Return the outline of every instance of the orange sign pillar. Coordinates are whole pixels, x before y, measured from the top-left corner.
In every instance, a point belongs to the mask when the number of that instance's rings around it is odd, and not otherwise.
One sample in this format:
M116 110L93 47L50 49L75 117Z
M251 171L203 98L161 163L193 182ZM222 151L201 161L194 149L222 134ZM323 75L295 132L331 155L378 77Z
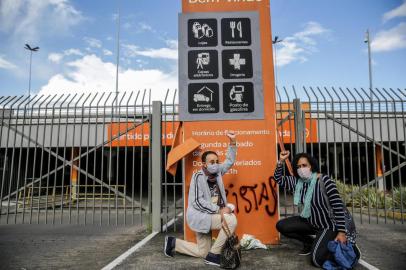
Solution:
M184 139L192 137L202 143L201 147L185 158L185 210L187 207L188 193L192 174L201 168L200 156L202 152L210 149L217 151L220 160L224 160L228 141L225 135L225 131L230 130L235 132L237 136L238 146L236 163L223 179L227 193L227 200L235 205L238 224L236 232L240 237L244 234L251 234L265 243L275 244L279 243L279 235L275 226L279 219L278 194L278 188L275 182L270 178L273 174L277 160L276 137L275 88L271 37L270 10L269 0L236 1L226 0L182 0L182 13L203 12L236 12L253 11L259 13L259 22L263 88L264 120L248 120L189 122L184 123ZM194 239L194 234L188 227L185 220L185 238L189 240Z

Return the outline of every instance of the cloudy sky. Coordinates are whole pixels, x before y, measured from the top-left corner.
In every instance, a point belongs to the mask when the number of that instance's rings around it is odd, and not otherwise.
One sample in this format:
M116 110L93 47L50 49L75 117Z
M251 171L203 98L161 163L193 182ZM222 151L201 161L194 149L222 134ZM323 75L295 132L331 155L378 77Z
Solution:
M120 6L120 54L119 87L121 91L129 90L152 89L154 97L159 97L168 89L177 89L178 39L177 16L181 9L181 0L110 0L90 1L68 0L0 0L0 96L28 94L29 52L23 48L25 43L40 47L39 51L33 54L31 93L49 93L114 91L116 74L117 7ZM284 40L276 46L277 66L277 82L279 86L323 86L368 87L368 68L367 47L364 41L365 30L369 28L371 36L374 87L406 88L406 0L309 0L305 1L291 0L271 0L272 34Z

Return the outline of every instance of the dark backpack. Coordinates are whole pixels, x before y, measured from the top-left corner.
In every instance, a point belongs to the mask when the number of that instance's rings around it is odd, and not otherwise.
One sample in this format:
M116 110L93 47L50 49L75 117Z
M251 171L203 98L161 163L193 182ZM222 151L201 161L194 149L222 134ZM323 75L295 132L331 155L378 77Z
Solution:
M343 205L343 208L345 220L346 235L347 239L350 243L355 244L357 235L355 223L353 218L351 214L345 205ZM320 187L324 198L327 204L329 211L329 215L331 219L334 219L334 215L333 210L330 204L327 193L324 180L320 178Z

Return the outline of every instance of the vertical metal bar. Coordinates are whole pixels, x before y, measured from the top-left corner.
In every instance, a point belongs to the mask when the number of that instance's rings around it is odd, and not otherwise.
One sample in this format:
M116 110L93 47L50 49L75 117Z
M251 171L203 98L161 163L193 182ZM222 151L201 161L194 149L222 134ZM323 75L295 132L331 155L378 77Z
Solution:
M10 137L11 123L11 116L13 111L13 107L22 97L21 95L18 99L13 102L10 106L8 119L6 129L7 127L7 132L5 144L5 152L2 177L2 182L0 196L0 204L1 202L0 209L0 221L1 221L3 210L3 197L4 185L6 181L6 175L8 160L9 141ZM2 117L3 125L5 124L4 113L5 109L6 111L6 106L15 99L18 98L15 96L10 99L10 101L5 104L2 113ZM8 211L8 205L6 210Z
M300 99L295 99L294 98L293 103L295 114L294 122L295 124L295 144L296 152L295 154L301 153L305 151L303 148L303 123L301 105Z
M324 104L324 109L325 127L325 136L326 142L325 140L326 148L326 164L327 174L330 178L331 177L330 172L330 168L329 151L329 147L328 130L327 111L327 102L325 97L323 93L318 86L317 89L323 98ZM333 129L334 127L334 122L333 124Z
M55 170L58 166L58 162L60 143L60 129L61 123L62 111L63 105L70 96L72 94L68 94L66 98L61 102L59 109L58 124L57 129L56 154L54 166ZM56 197L55 199L56 190L58 179L57 174L58 176L58 172L56 169L54 178L53 195L53 215L52 224L55 224L56 204ZM61 191L61 197L63 197L63 176L62 174ZM65 156L63 156L63 157L65 161Z
M400 155L397 155L398 172L400 200L401 219L401 223L404 224L403 210L402 181L403 177L401 168L400 167ZM402 122L404 128L406 128L406 127L405 123L404 125L405 117L404 103L402 99L394 90L390 88L390 90L398 99L401 105L401 111L402 115L401 124ZM396 130L396 131L397 152L400 153L398 130L397 120L395 117L396 126L395 124ZM404 141L406 137L406 133L404 129L403 131L403 137ZM405 145L405 154L406 152L406 142ZM394 101L395 103L395 99L393 99Z
M320 111L319 105L319 101L318 97L315 93L312 87L310 87L310 89L315 97L316 99L316 103L317 117L316 115L317 121L317 129L318 135L317 139L318 145L318 160L320 168L320 172L321 170L321 153L320 130L320 125L319 123L321 122L319 113Z
M25 206L26 201L26 197L27 179L29 167L28 164L30 164L30 158L29 160L30 152L30 148L31 142L29 139L27 142L27 153L25 162L24 179L24 187L23 192L24 196L23 197L22 224L26 223L25 222L25 210L26 204ZM30 110L29 122L28 126L29 124L28 138L32 139L31 138L32 125L33 111L35 104L40 100L38 99L33 103L32 104ZM28 108L30 104L30 103L37 98L37 94L28 102ZM2 138L2 136L0 133L0 138Z
M23 134L19 137L21 137L19 153L19 159L17 169L18 167L18 173L16 189L15 191L16 195L15 200L15 204L16 208L14 218L14 224L17 224L17 217L19 205L19 194L21 194L21 192L19 192L19 185L21 180L20 177L24 172L25 171L21 171L22 165L21 163L23 154L23 146L24 142L25 130L26 125L25 123L26 121L27 105L28 107L32 97L28 96L28 102L24 105L24 109L22 123L22 128L21 133ZM27 141L27 155L25 156L28 156L29 152L28 144L30 143L28 139ZM23 200L24 202L25 195L24 193L23 196ZM23 208L22 214L24 217L24 210Z
M391 138L390 134L391 134L390 130L389 121L390 121L389 116L389 111L388 100L383 93L376 88L376 90L382 97L385 101L386 114L387 128L387 138L389 150L388 152L389 156L389 167L391 170L392 166L392 151L391 142L390 138ZM384 162L382 159L383 167L382 165L383 170L384 188L383 199L384 197L384 206L385 224L387 220L386 195L386 188L387 190L385 174L386 169L385 168ZM383 138L383 130L382 132L381 138L382 144L381 150L382 152L382 157L384 160L384 150L383 145L384 147ZM393 172L390 173L391 181L391 188L393 192ZM382 119L380 116L380 121L382 124ZM392 221L395 221L394 217Z
M342 170L342 181L344 185L345 187L346 185L346 179L345 154L344 138L343 125L340 125L341 147ZM339 107L340 111L339 115L340 117L340 121L344 122L343 115L343 110L342 105L343 101L342 101L340 96L337 92L333 86L332 89L339 100ZM344 97L347 99L347 109L348 121L348 125L351 126L350 117L349 101L347 96ZM348 130L347 128L349 139L351 135L351 133L349 129ZM352 175L352 164L350 164L351 168L350 175ZM346 204L346 196L344 196L344 204ZM349 155L352 156L352 152L350 151ZM350 146L350 150L351 148L351 140L349 144ZM341 91L342 92L342 88L339 88ZM338 180L338 178L335 179Z
M361 199L359 200L360 202L360 221L361 225L363 223L363 219L362 208L363 206L361 189L362 185L361 172L361 163L360 156L361 158L360 148L359 131L360 133L359 126L359 121L362 119L358 117L358 103L355 97L351 91L347 88L347 92L352 96L353 100L355 103L355 113L356 125L357 135L356 133L357 139L357 151L358 175L359 195ZM352 202L354 208L354 195L352 192ZM353 212L354 214L354 210L353 208ZM340 89L342 92L341 88Z
M45 208L45 224L49 223L48 222L48 207L49 187L50 168L51 160L52 147L53 135L54 122L55 114L55 107L62 98L63 98L64 94L62 94L54 103L52 107L51 122L49 137L49 148L50 152L48 154L48 160L47 165L48 163L47 169L46 192L46 196L45 201L46 199ZM54 178L56 182L56 179L57 171L55 171L55 176ZM55 157L56 161L59 158Z
M177 89L175 89L173 97L172 106L172 134L173 132L172 140L175 140L175 123L174 125L175 117L175 100L177 92ZM177 214L176 201L176 177L174 176L172 176L173 190L174 209L174 216L176 219ZM174 232L176 232L176 222L174 222ZM182 191L182 195L183 196L183 193ZM184 198L182 197L182 199ZM182 201L183 203L183 199ZM180 126L180 123L179 124Z
M69 224L71 224L72 218L72 210L73 200L72 195L74 199L79 200L79 195L77 181L75 184L74 190L71 188L73 187L72 182L72 174L75 167L74 168L75 163L73 161L76 158L75 153L75 145L76 125L77 111L78 105L81 99L82 99L84 95L83 93L75 103L74 110L73 124L72 145L71 157L72 161L71 172L70 187L70 193L69 214ZM76 194L72 194L72 192L76 192ZM79 155L80 157L80 152ZM80 173L79 171L78 174Z
M80 129L79 136L80 134L79 141L79 152L78 156L81 157L82 155L83 133L84 115L84 111L87 100L89 99L92 94L90 93L89 93L83 102L81 108L80 125ZM81 192L80 191L81 185L80 180L81 182L81 175L82 173L80 169L79 171L78 169L77 182L77 189L78 197L76 201L77 219L77 224L80 224L80 206L79 208L80 200L80 196ZM81 169L83 166L82 162L82 158L78 158L78 168ZM85 199L86 201L86 196Z
M86 171L85 178L85 201L84 222L85 226L87 223L87 201L88 193L87 195L88 188L89 168L89 154L90 156L89 149L90 140L91 124L92 126L91 120L93 104L94 100L95 100L99 93L96 93L90 102L88 108L88 117L87 130L86 155L86 164L85 173ZM96 129L95 133L97 134L97 119L96 117L95 129ZM93 195L94 193L94 183L91 185L93 189ZM96 156L97 152L95 149L94 153L94 157ZM96 177L95 169L93 175ZM93 212L92 218L94 217L94 213Z
M30 200L30 224L32 223L33 211L33 200L35 192L35 182L34 184L36 170L37 154L37 149L42 146L38 143L39 137L39 130L40 120L41 108L44 103L47 102L48 98L51 96L47 96L43 101L43 102L38 105L37 125L36 126L35 144L34 155L34 160L32 172L32 182L31 187L32 185L31 191L32 189ZM41 100L43 96L41 96L39 100ZM42 165L40 163L40 171Z
M68 103L66 108L65 125L65 134L63 150L63 155L64 159L63 162L62 177L62 181L61 202L61 211L60 224L63 224L64 208L64 199L63 193L64 195L65 177L65 169L67 165L67 156L66 151L69 132L68 126L69 128L69 118L70 104L73 102L77 95L77 92ZM68 187L67 189L67 193L72 191ZM67 198L68 204L70 204L70 199Z
M152 228L152 178L152 141L151 143L152 137L152 124L150 121L149 138L148 159L148 199L149 219L150 225L148 226ZM152 120L152 113L151 94L151 90L149 90L148 105L148 116L150 120L151 122Z
M15 117L14 122L15 120L14 130L13 145L12 150L11 161L11 165L10 169L11 173L9 179L7 203L6 224L8 224L10 211L11 193L13 182L14 171L15 171L14 165L15 159L16 146L18 127L19 116L20 106L30 97L24 98L24 96L23 95L23 100L18 104L15 113ZM10 120L9 124L9 128L13 128ZM15 205L15 214L17 211L17 205ZM19 175L19 171L17 168L17 172ZM18 198L18 194L16 194L17 199ZM13 114L12 110L10 114ZM18 181L18 176L16 180ZM16 185L18 185L17 182Z
M400 154L399 150L398 131L396 114L397 116L396 102L395 100L385 88L383 88L383 91L389 96L392 101L393 108L392 112L395 117L394 116L395 136L397 153L397 165L399 169L398 170L398 177L400 177L400 171L399 154ZM394 172L391 172L391 179L392 201L392 216L393 222L395 225L395 198L394 193L395 189L393 175ZM388 132L389 152L390 164L390 168L393 168L392 159L391 144L392 142L390 134L389 114L389 110L387 109L387 122ZM388 108L388 104L387 107Z
M308 132L309 136L310 146L311 156L313 156L314 158L313 143L311 139L312 129L312 102L309 94L305 87L303 87L303 89L305 92L308 98L309 109L308 113L309 117L309 121L307 121L307 118L305 113L304 122L304 128L306 132L307 128L307 124L305 123L309 122L309 127ZM307 139L306 135L307 133L305 132L304 143L307 147ZM306 149L308 148L306 147L305 147Z
M334 160L333 159L334 169L334 177L336 180L338 179L337 174L337 155L336 136L336 129L335 127L336 125L334 121L332 121L333 135L333 144L334 156L333 154ZM326 87L324 87L325 90L328 95L330 96L331 100L331 106L333 118L337 117L335 116L334 99Z
M109 185L108 192L108 225L110 225L111 211L111 207L110 202L111 196L112 168L112 153L113 149L112 148L114 140L112 140L111 140L109 149L108 178L108 187ZM110 133L110 138L112 139L113 137L114 117L114 103L118 97L116 94L112 102L111 106Z
M121 136L118 136L117 140L116 157L116 182L115 180L116 186L115 199L116 213L115 218L116 216L115 222L116 227L118 224L118 191L117 193L119 186L119 174L120 170L119 163L120 152L121 144ZM126 92L124 92L121 99L120 100L118 108L118 134L122 133L121 132L121 112L122 102L126 94ZM124 133L125 136L128 133Z
M129 113L129 104L132 97L134 93L132 90L129 97L127 100L126 107L126 114L125 119L126 127L126 131L125 136L126 134L125 141L125 156L124 161L125 159L124 166L124 194L127 195L127 185L129 181L127 181L127 174L128 154L128 136L130 132L129 127L128 129ZM124 202L123 200L124 206L124 225L128 224L127 223L127 212L126 203L126 199L124 196Z
M384 216L385 224L387 223L386 210L386 199L385 195L386 191L386 185L385 168L384 147L383 149L384 143L383 135L382 116L382 111L381 104L382 102L376 94L375 94L379 101L378 103L379 105L379 127L381 143L380 149L380 153L382 157L381 160L382 175L383 185L384 208L384 212L385 218ZM380 93L376 87L375 91L379 93Z
M38 190L39 190L38 202L37 207L38 207L37 218L37 224L41 223L40 222L41 206L41 192L43 188L42 185L44 158L44 149L46 148L45 143L46 134L47 128L48 112L49 104L58 96L56 95L55 94L45 106L45 112L44 121L43 125L44 125L42 142L41 147L41 152L40 171L40 178ZM41 111L40 113L39 111L39 119L40 117ZM47 220L45 220L45 224L47 224ZM50 155L49 152L48 155Z
M371 215L370 211L371 207L370 196L370 187L369 164L368 146L367 131L367 122L366 117L367 113L366 106L366 102L364 98L355 87L354 90L361 99L362 101L362 106L364 129L365 136L365 140L364 144L365 150L366 177L367 183L367 190L368 210L367 208L368 214L368 223L372 222L371 221ZM362 210L361 208L361 212L362 214ZM374 144L373 147L374 149Z
M373 165L375 185L375 194L378 194L378 187L377 189L378 182L376 168L376 152L375 133L374 113L373 106L373 99L374 93L372 89L370 91L371 95L370 96L370 114L372 125L372 143L373 161ZM378 206L376 202L375 208L376 220L377 225L379 221L378 210ZM368 98L368 95L362 87L361 89ZM368 194L369 196L369 191Z
M95 109L95 130L94 146L95 148L98 143L98 139L99 115L100 102L101 102L105 94L105 92L104 91L101 95L101 96L97 102ZM92 180L92 189L93 193L92 196L93 200L92 211L92 224L94 224L95 218L96 197L96 182ZM97 148L94 152L93 159L93 174L96 178L97 176ZM103 177L100 177L101 181L103 181ZM104 141L104 134L103 136L103 143ZM103 156L101 156L102 161L103 160Z
M166 125L167 119L167 97L168 99L169 90L167 90L164 101L163 108L164 106L164 112L163 110L164 116L164 124L163 128L164 140L164 163L162 164L167 164L167 147L166 149L167 143L167 123ZM164 206L165 210L165 217L164 221L166 225L168 221L168 207L169 209L168 202L168 189L167 191L168 185L168 181L166 171L164 174L164 192L165 196L164 200L165 200ZM167 233L168 229L167 226L166 226L165 230ZM162 112L162 107L161 110ZM176 204L175 207L176 209Z
M353 168L353 157L351 131L350 129L347 129L348 133L349 148L350 168L350 172L351 192L351 198L352 208L351 212L354 213L354 204L353 191L354 187ZM347 101L347 108L348 126L351 126L351 121L350 104L350 100L341 87L339 89ZM343 167L343 171L346 171L345 164ZM343 117L341 115L341 121L343 121ZM343 149L343 159L345 155ZM342 133L341 137L343 138L343 130ZM345 176L344 178L344 185L345 183ZM343 126L341 124L341 130ZM344 150L344 145L342 145L342 146ZM340 106L340 111L341 109L341 104ZM355 120L358 121L358 119ZM341 103L341 98L340 101Z
M157 232L161 232L161 202L162 174L161 170L162 166L162 139L161 141L162 127L161 119L162 111L162 103L159 101L153 101L152 126L152 136L151 140L152 152L152 164L155 164L152 169L152 227L153 231Z
M142 136L141 143L140 162L140 202L141 206L140 219L140 223L142 226L143 218L142 208L143 184L143 162L144 142L144 119L145 115L144 108L144 101L146 93L146 92L145 88L144 90L141 107L141 119L142 123L141 130ZM149 214L151 210L149 204L147 204L148 206L148 214Z
M283 87L285 93L287 98L288 107L289 123L289 128L290 146L290 151L292 154L292 159L293 157L293 139L292 137L293 131L291 117L293 114L291 111L291 105L293 110L293 101L291 104L290 100L290 97L286 89L286 87ZM296 210L294 205L292 202L292 213L294 214ZM285 191L285 200L286 198L286 189ZM295 144L295 148L296 149L296 146ZM297 151L295 150L295 152ZM286 203L286 200L285 201Z
M134 225L134 218L135 213L134 212L135 188L135 153L136 149L135 147L137 139L136 137L137 133L137 130L135 126L133 130L134 134L134 141L132 149L132 174L131 179L132 187L132 191L131 199L132 197L131 206L131 216L132 220L131 224ZM136 120L137 110L136 112L137 107L137 103L140 92L141 91L137 91L137 94L134 102L133 109L133 121L134 125L136 124ZM142 217L142 201L140 201L140 211ZM141 137L141 142L143 139L141 135Z
M104 162L105 156L104 158L105 149L105 145L107 145L103 143L102 148L101 158L102 156L101 165L101 179L102 181L100 184L100 226L102 225L103 221L103 194L103 187L102 182L104 182L105 182L104 177ZM106 110L107 104L109 99L112 94L112 92L110 92L107 97L104 103L103 108L103 130L102 134L103 134L102 138L102 142L105 142L105 135L108 136L107 132L106 131L106 117L107 115ZM110 129L113 129L112 125L110 125ZM108 206L110 204L109 200L108 202ZM111 141L110 144L112 143Z

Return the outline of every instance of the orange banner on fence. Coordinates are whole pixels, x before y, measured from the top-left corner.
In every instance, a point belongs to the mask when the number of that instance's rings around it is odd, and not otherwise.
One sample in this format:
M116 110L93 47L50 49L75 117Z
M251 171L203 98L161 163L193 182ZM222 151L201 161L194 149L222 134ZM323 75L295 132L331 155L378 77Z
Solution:
M115 139L111 142L111 146L115 147L136 146L149 146L150 142L150 129L149 124L142 124L135 127L135 123L114 123L108 125L107 132L107 136L109 141L113 138ZM173 141L174 133L180 122L163 122L162 131L162 144L165 146L171 146ZM121 134L118 138L116 137Z
M295 131L294 120L291 120L284 122L281 127L278 127L278 133L279 131L281 138L282 136L283 143L287 144L291 143L295 144ZM305 130L306 142L309 143L314 143L318 142L318 131L317 120L315 119L306 119L305 122Z

